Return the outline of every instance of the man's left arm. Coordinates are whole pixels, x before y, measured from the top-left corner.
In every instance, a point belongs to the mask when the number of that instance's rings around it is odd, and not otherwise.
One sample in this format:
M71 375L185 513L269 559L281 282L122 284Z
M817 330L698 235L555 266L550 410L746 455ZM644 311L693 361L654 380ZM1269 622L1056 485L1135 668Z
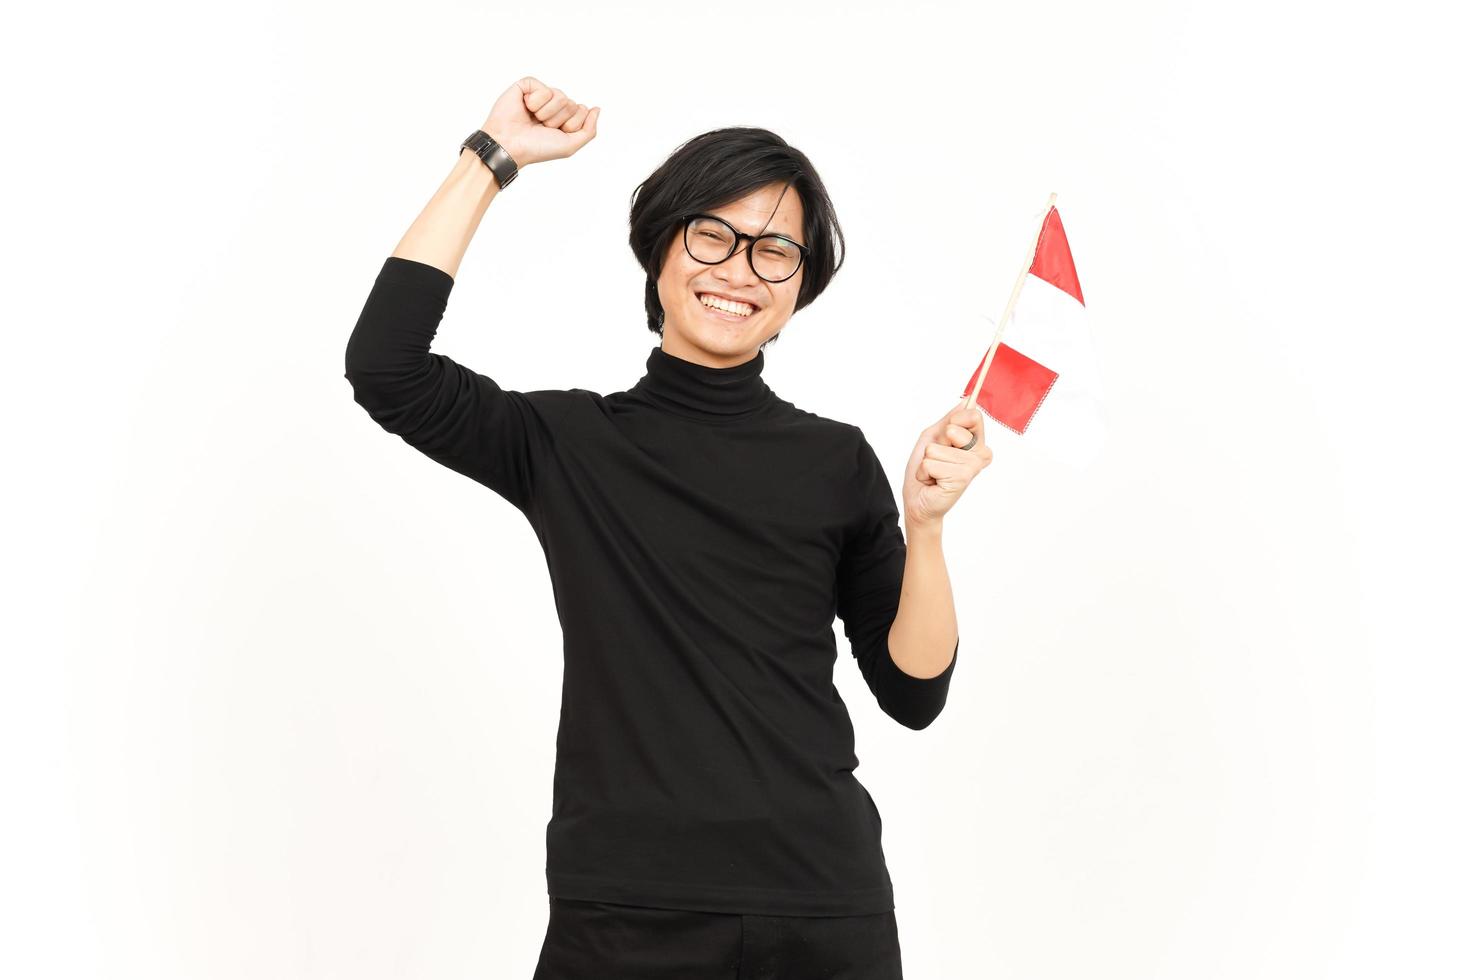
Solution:
M983 416L978 408L962 408L963 402L922 432L906 466L903 490L907 550L898 610L887 638L893 661L905 673L918 678L932 678L946 671L957 652L958 628L956 608L942 546L943 518L976 475L991 462L993 453L984 442Z
M936 677L947 669L958 650L958 624L951 586L942 548L942 524L937 521L928 524L908 525L906 555L898 610L888 635L888 647L895 663L905 674L922 679Z

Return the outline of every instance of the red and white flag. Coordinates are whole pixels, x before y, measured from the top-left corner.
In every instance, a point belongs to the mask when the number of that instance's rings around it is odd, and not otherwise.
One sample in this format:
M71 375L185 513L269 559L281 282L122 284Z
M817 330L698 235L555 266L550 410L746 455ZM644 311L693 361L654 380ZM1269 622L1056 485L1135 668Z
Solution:
M1058 211L1052 205L1043 220L1032 261L1022 283L1009 320L999 328L1003 341L997 346L975 402L990 417L1019 437L1019 441L1053 460L1083 467L1102 453L1105 437L1102 382L1076 269ZM961 395L968 399L984 364L983 357ZM987 432L987 442L996 443Z

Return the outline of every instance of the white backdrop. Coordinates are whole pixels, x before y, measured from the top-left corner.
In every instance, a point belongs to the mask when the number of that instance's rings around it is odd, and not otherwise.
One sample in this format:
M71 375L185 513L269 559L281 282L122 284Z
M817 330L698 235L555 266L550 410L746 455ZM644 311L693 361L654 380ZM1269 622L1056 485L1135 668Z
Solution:
M529 978L546 925L544 852L561 672L559 635L540 546L512 506L382 432L355 403L342 373L345 343L380 266L503 89L527 73L603 109L599 137L574 158L531 167L493 203L465 260L436 347L512 388L623 389L637 380L651 345L626 232L629 193L683 139L726 124L769 126L809 154L829 185L850 243L849 264L767 352L767 382L803 408L863 426L895 481L919 431L952 404L983 353L1048 193L1056 191L1103 361L1112 442L1102 462L1077 474L1005 447L949 516L945 543L960 612L961 655L947 709L928 731L907 731L877 710L843 644L836 680L855 716L861 778L881 808L908 978L1048 979L1465 977L1467 843L1464 595L1460 367L1465 360L1463 125L1456 34L1426 5L1130 3L752 4L85 4L10 15L6 34L5 411L12 463L6 485L0 975L40 978Z

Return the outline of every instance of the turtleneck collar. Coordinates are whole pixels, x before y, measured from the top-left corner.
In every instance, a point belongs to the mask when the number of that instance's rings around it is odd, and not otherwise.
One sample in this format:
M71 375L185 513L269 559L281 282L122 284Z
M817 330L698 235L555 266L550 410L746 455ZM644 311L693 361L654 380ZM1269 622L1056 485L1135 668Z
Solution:
M730 420L753 414L775 400L775 395L762 378L765 354L759 350L753 359L731 367L715 368L689 361L668 353L656 345L650 352L646 364L646 374L629 390L649 397L661 407L690 417L720 421Z

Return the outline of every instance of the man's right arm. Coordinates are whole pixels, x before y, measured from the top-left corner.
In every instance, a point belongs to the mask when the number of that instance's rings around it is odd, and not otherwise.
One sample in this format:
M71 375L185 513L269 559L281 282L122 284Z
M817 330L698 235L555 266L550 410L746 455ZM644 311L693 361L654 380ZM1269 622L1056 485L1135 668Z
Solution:
M489 169L474 153L462 151L449 175L383 265L346 347L345 372L357 402L385 429L441 463L492 488L525 512L528 508L538 458L548 437L534 404L524 393L502 389L495 381L430 350L467 246L499 187ZM570 155L594 137L597 110L590 110L530 77L519 80L502 95L482 128L503 144L519 166Z

